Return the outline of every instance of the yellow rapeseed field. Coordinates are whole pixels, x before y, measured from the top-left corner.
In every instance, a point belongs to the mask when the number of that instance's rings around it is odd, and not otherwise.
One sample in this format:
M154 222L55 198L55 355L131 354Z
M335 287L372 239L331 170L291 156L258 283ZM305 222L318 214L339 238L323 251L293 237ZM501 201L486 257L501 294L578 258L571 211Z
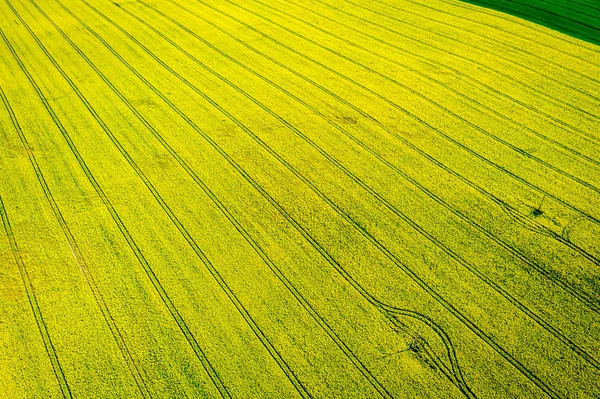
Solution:
M0 399L29 398L590 398L600 398L600 47L507 14L452 0L0 0Z

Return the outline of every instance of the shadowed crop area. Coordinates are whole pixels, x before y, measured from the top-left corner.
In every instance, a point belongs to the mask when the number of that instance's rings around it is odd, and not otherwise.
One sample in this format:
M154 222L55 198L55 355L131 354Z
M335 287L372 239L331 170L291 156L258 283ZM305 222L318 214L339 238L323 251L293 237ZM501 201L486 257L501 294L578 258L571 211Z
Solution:
M0 0L0 398L415 398L600 398L600 47L516 17L456 0L33 0ZM583 24L599 17L592 10Z

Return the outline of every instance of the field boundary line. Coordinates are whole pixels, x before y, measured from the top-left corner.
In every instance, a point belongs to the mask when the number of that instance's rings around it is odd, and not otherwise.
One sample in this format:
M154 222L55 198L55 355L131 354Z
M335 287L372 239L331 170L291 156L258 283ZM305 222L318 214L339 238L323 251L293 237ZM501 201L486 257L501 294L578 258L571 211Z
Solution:
M531 4L512 1L513 0L504 0L508 3L516 4L519 8L523 7L527 8L553 16L580 25L593 31L600 32L600 28L590 25L585 22L579 21L572 18L570 16L558 14L553 11L549 9L544 9ZM519 16L507 11L498 11L505 13L524 19L537 24L541 26L545 26L537 21ZM573 31L573 30L569 28L564 26L560 20L554 19L552 22L554 25L566 30ZM589 41L584 39L580 39L577 37L567 33L563 33L568 35L577 39L582 40ZM588 37L591 35L587 32L584 36ZM556 30L551 27L548 29ZM539 20L539 19L536 15L536 19ZM599 33L595 33L596 36Z
M489 8L462 1L457 1L437 0L458 8L462 8L479 14L484 14L497 19L505 21L509 20L513 23L517 24L544 35L582 49L586 51L593 52L591 48L580 43L581 42L591 45L591 43L560 32L554 29L543 26L538 23L532 22L516 16ZM568 38L563 37L568 35Z
M494 26L494 25L468 18L465 14L455 14L446 10L425 5L414 0L405 0L425 8L430 8L444 14L450 15L454 17L475 23L479 25L485 26L498 31L506 33L512 36L515 36L525 41L533 42L538 44L541 46L571 57L596 68L598 67L597 65L584 58L580 57L579 55L570 53L555 46L554 47L550 46L542 41L537 41L522 35L517 31L513 31L507 30L499 26ZM571 42L568 42L569 44L587 51L590 49ZM442 0L437 0L441 3L448 4L454 4ZM514 24L523 27L521 23L516 23L513 21L509 21ZM560 37L554 37L558 40L564 41L564 38ZM392 7L389 3L382 2L382 4ZM455 4L460 8L462 8L459 4ZM470 9L471 11L475 11L474 9ZM467 3L473 5L475 4L469 3Z
M556 66L558 68L580 76L593 82L600 83L600 80L584 74L565 65L562 65L550 59L541 56L524 48L516 46L507 41L497 39L486 35L486 39L490 41L502 44L508 47L527 54ZM449 26L456 29L473 34L477 34L476 32L454 24L425 16L421 14L406 10L403 10L396 6L390 4L383 1L378 1L382 6L397 10L401 10L424 19L433 21L433 22ZM467 21L476 22L476 21L465 18L431 6L428 6L413 0L403 0L409 3L416 5L422 8L427 8L435 11L438 13ZM533 42L539 45L556 51L569 56L557 48L551 47L542 42L535 41L529 38L528 41ZM527 39L513 32L502 29L496 29L498 31L513 35L527 41ZM487 26L486 24L480 22L480 25ZM577 58L575 55L569 55L573 58Z

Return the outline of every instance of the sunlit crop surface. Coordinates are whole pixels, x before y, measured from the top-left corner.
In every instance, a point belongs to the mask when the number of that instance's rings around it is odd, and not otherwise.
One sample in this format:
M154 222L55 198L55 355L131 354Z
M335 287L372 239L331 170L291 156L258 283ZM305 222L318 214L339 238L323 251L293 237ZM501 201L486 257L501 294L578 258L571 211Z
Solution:
M233 0L0 0L0 398L465 398L600 398L600 47L525 19L456 0ZM600 12L591 0L579 0L568 7L589 8L586 18L600 21Z

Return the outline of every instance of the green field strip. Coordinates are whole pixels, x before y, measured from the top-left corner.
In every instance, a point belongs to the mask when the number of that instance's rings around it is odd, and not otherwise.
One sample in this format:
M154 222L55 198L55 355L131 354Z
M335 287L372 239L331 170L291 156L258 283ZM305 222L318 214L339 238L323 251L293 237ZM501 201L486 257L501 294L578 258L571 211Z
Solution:
M600 45L600 9L596 8L583 8L575 10L565 7L563 2L554 0L546 1L539 0L534 2L526 2L518 0L507 0L490 2L486 0L468 0L469 3L479 6L488 8L509 14L536 23L597 45Z
M593 44L569 36L534 23L529 23L520 18L515 17L482 7L475 6L466 2L459 2L452 0L437 0L430 5L433 5L442 12L448 12L470 21L476 20L478 26L483 26L490 27L497 31L510 32L512 36L516 36L524 39L529 38L528 42L533 42L532 37L536 37L539 45L550 48L549 43L555 41L554 51L567 55L579 60L585 65L596 68L597 64L593 62L598 58L597 46Z
M481 20L501 29L505 28L508 23L514 25L517 31L529 32L535 35L539 35L545 39L544 41L555 41L561 52L573 52L574 56L579 58L584 62L589 63L598 57L597 45L546 27L542 25L498 11L484 7L474 5L468 2L457 2L453 0L438 0L435 2L443 7L448 7L453 10L460 10L461 14L476 16Z
M572 15L582 14L587 18L596 20L600 17L596 14L591 13L593 10L600 11L599 7L588 4L578 2L574 2L562 0L558 0L548 1L542 0L539 2L548 6L555 6L559 9L576 13Z
M579 6L584 7L587 9L593 9L598 10L599 8L595 2L591 0L580 0L582 1L575 2L572 4L576 4Z
M412 12L415 7L406 10L385 2L377 1L374 12L385 20L389 19L398 22L407 22L411 28L420 25L424 28L437 33L436 35L444 38L465 41L467 47L483 51L487 54L492 55L522 70L526 71L534 76L539 74L543 76L549 81L564 85L575 91L591 97L595 97L594 89L586 85L584 80L578 81L568 74L561 74L564 68L572 68L572 66L565 66L555 62L547 57L543 57L539 54L532 53L527 47L516 47L509 43L496 40L492 37L480 37L475 41L469 40L463 33L468 31L463 26L447 23L443 20L430 18L440 12L434 8L425 14ZM514 57L515 53L527 54L536 59L539 64L534 69L522 56ZM350 3L355 6L352 11L362 11L364 5L354 2ZM419 5L420 3L408 1L410 5ZM524 77L523 72L519 75ZM368 10L369 6L363 9Z

